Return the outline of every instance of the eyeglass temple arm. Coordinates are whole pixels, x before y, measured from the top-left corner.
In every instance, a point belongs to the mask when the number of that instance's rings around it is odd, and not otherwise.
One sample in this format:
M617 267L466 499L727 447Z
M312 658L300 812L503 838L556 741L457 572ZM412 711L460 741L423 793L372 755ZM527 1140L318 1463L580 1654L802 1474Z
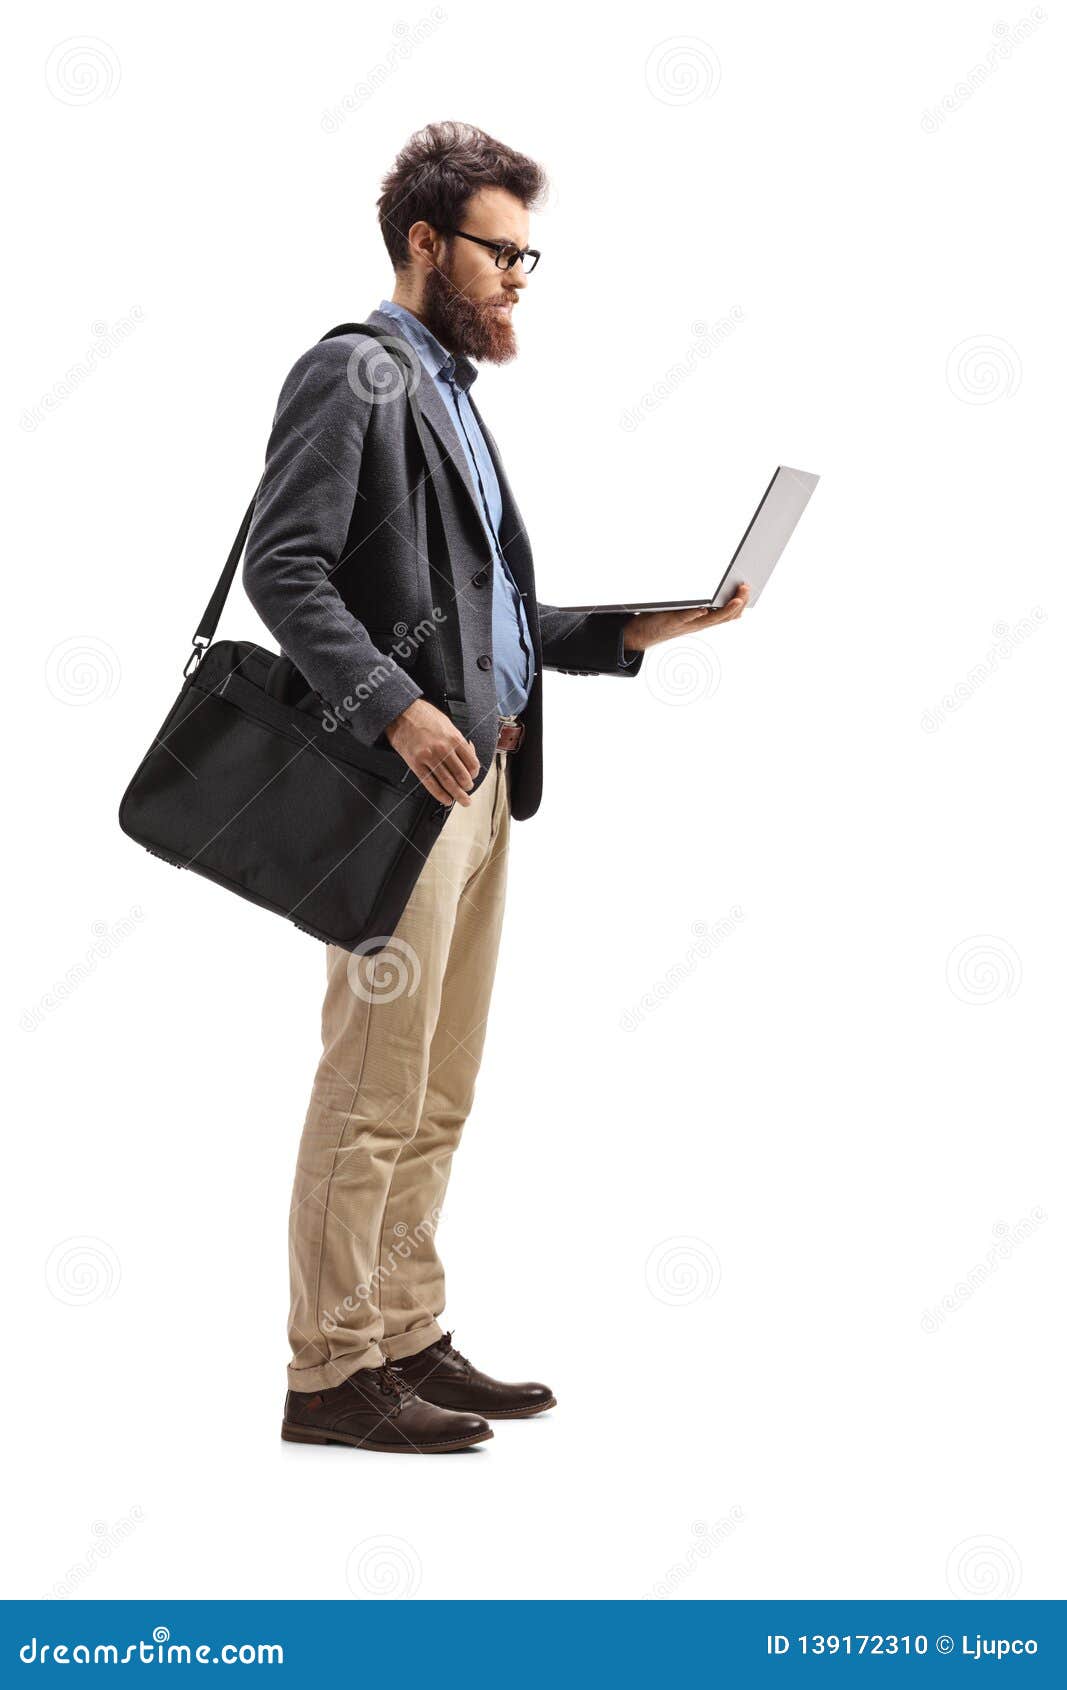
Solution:
M450 228L441 232L454 235L480 245L496 253L498 259L511 243L494 241L482 237L478 237L456 228ZM497 267L509 268L516 262L524 261L528 257L532 257L535 264L541 255L539 249L524 248L516 250L508 265Z

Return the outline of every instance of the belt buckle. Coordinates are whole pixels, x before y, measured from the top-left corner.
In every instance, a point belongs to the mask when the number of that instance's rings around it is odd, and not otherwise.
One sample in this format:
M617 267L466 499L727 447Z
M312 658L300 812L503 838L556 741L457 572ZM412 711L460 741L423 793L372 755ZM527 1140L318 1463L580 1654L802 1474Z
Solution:
M525 724L515 719L499 718L498 726L497 752L513 753L520 749L525 739Z

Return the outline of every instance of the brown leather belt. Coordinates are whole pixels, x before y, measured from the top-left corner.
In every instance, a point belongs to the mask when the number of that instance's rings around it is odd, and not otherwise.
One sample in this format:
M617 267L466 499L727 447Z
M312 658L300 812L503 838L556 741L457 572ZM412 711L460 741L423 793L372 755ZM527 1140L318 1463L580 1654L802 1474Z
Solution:
M525 725L514 718L502 718L499 722L498 740L496 748L497 752L516 752L523 743L525 735Z

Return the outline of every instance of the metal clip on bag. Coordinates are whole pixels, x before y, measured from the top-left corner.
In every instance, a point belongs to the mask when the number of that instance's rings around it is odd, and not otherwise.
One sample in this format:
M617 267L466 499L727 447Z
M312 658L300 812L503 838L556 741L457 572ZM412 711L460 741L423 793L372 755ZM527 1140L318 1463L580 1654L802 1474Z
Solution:
M325 942L371 954L386 944L402 914L421 869L451 810L432 797L392 747L364 747L342 724L331 731L324 726L326 707L287 658L246 642L213 639L245 546L258 494L257 488L196 634L183 688L123 797L118 817L123 831L155 855L216 882ZM445 560L452 601L425 653L435 670L435 701L465 728L462 644L450 563ZM409 371L403 373L409 416L427 467L418 508L422 538L428 537L424 497L437 476ZM384 341L384 331L361 323L335 327L324 339L355 332ZM428 565L423 589L428 605L432 596ZM403 356L388 345L387 350L403 366Z

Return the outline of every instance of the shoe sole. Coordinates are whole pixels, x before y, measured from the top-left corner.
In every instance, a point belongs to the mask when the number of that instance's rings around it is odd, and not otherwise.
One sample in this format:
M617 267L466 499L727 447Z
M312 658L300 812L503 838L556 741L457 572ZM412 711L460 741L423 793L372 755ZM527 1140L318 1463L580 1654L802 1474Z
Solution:
M557 1400L553 1397L545 1402L529 1407L501 1410L488 1410L482 1409L477 1411L484 1419L515 1418L527 1418L535 1416L557 1406Z
M386 1443L361 1438L340 1432L326 1432L283 1421L281 1435L284 1441L306 1444L336 1444L388 1453L444 1453L462 1450L493 1437L491 1428L461 1439L428 1443Z

